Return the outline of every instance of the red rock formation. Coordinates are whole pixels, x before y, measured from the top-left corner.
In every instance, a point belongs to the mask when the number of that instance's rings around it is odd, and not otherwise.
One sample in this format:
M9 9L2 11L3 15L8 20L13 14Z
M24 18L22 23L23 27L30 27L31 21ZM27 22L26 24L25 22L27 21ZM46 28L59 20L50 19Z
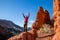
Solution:
M44 23L45 23L49 24L50 22L50 16L48 11L46 9L45 12L45 19Z
M44 11L42 7L40 7L38 13L37 11L36 20L35 21L40 23L38 24L43 24L44 22Z
M45 12L42 7L40 7L36 15L36 19L32 26L32 28L37 29L38 29L43 26L40 26L45 23L49 23L50 22L50 18L49 13L46 9Z

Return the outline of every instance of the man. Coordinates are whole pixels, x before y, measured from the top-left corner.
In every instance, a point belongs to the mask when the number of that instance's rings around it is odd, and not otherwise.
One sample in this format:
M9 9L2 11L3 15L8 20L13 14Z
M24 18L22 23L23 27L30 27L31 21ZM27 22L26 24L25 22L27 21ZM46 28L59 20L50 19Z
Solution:
M27 16L26 17L23 13L24 21L24 31L28 32L27 31L27 29L28 19L30 15L30 14L29 12Z

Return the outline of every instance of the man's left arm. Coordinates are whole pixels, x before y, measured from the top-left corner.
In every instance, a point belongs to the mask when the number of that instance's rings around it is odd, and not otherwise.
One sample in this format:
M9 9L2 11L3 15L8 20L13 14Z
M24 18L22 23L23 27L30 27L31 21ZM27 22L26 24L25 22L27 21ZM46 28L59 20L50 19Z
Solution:
M28 19L30 15L30 11L28 14Z

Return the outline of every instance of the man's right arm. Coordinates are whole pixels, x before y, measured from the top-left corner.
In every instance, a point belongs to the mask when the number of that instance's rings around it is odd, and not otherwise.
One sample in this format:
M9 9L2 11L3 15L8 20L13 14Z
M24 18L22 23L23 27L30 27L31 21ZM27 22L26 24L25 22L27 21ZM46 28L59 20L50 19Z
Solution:
M24 18L25 18L24 14L22 14Z
M30 11L28 14L28 19L30 15Z

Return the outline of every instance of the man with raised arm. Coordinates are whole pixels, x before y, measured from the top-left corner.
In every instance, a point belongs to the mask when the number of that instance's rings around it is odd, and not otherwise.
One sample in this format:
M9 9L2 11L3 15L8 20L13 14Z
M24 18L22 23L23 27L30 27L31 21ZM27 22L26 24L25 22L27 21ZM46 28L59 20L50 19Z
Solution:
M30 15L30 14L29 12L27 16L26 17L23 13L24 21L24 31L28 32L27 31L27 29L28 19Z

